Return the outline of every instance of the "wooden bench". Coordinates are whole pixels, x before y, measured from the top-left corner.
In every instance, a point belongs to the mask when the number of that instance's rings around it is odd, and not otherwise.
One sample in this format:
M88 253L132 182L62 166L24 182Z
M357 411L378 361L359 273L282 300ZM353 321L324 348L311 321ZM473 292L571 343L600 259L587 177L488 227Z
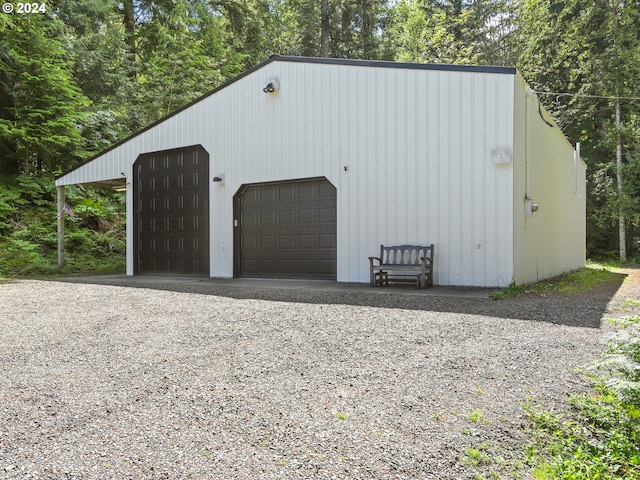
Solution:
M369 257L370 265L370 286L388 285L390 277L396 281L415 281L418 288L433 285L433 268L434 244L428 246L403 245L397 246L380 246L380 257Z

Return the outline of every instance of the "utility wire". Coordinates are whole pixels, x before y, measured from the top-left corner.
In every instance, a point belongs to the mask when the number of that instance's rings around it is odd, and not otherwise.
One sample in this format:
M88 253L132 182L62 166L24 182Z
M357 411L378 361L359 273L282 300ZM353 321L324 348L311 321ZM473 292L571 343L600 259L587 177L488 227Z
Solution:
M534 93L541 95L551 95L560 97L561 96L581 97L588 98L609 99L632 100L640 100L640 96L606 96L598 95L578 94L563 92L549 92L537 91Z
M554 128L554 124L548 121L544 116L542 112L542 109L540 100L538 97L538 112L540 117L543 121L543 122L549 126L549 127Z

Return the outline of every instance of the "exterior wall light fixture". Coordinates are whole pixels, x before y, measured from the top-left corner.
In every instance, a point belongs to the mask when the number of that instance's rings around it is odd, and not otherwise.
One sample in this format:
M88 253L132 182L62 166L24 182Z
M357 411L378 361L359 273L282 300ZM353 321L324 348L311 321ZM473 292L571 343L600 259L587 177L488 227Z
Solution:
M265 93L273 93L278 92L280 88L280 84L278 79L271 79L263 89L264 94Z

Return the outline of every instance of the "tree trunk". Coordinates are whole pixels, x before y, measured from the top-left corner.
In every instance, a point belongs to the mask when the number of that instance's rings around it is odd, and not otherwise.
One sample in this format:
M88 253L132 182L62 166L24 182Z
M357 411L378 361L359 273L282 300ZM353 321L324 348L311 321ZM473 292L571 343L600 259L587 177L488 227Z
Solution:
M623 185L622 160L622 128L620 98L620 82L619 77L616 80L616 104L615 109L616 131L616 171L618 199L619 227L619 246L620 262L627 262L626 245L626 236L625 215ZM620 47L619 42L619 12L618 10L619 4L612 2L613 12L612 10L613 18L616 64L619 65L620 61L618 53Z
M363 58L366 59L372 58L373 30L373 5L366 0L362 0L362 32Z
M135 38L135 28L134 5L133 0L123 0L123 21L125 32L125 40L127 45L127 49L130 56L131 66L129 73L129 78L135 78L136 74L135 63L135 55L136 51Z
M616 167L617 185L619 208L619 239L620 261L625 263L627 260L626 247L626 238L625 217L623 195L622 153L622 143L621 120L621 115L620 100L617 94L616 101L616 133L617 137L616 152Z
M329 57L329 30L330 26L329 21L329 11L328 0L321 0L321 34L320 57Z

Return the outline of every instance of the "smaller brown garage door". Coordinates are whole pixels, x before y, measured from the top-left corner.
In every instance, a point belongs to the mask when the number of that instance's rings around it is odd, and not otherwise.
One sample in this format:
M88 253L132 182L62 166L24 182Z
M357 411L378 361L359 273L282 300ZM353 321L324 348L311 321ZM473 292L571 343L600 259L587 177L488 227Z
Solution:
M236 196L236 218L240 219L236 234L236 274L247 277L293 278L313 278L336 279L336 188L325 178L274 183L249 185L241 188Z

